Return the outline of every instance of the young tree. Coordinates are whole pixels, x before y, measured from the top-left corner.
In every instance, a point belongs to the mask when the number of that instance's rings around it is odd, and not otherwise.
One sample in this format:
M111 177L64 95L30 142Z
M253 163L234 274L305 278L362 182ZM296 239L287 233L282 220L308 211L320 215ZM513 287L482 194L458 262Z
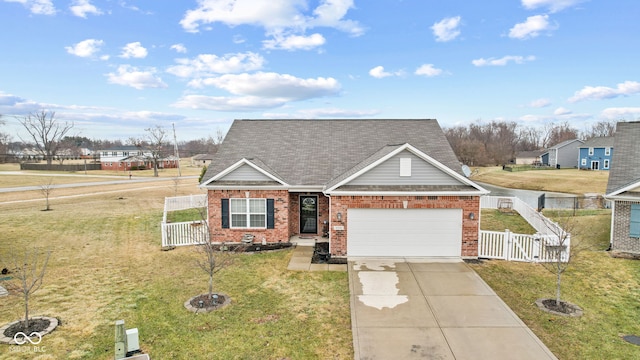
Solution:
M12 272L12 280L8 281L7 287L17 293L23 298L25 315L24 314L23 328L25 333L29 334L29 301L31 296L41 287L48 263L51 254L51 250L42 250L35 248L31 249L25 249L24 253L18 254L11 249L3 260L6 265Z
M46 206L45 211L47 211L51 210L50 207L49 198L51 193L54 189L53 183L53 179L51 177L48 182L40 185L40 188L41 192L45 198Z
M555 275L556 279L555 304L557 309L562 309L561 300L561 292L562 276L569 267L572 261L584 248L575 241L571 242L573 232L577 229L575 216L568 212L557 212L554 217L557 222L553 222L545 218L540 214L542 220L546 227L552 235L552 239L546 240L543 242L548 262L542 262L543 267Z
M213 295L214 275L223 269L231 265L234 259L233 253L240 249L241 245L227 246L225 244L219 245L213 244L209 237L210 229L206 220L206 209L199 209L199 213L202 220L198 223L203 227L201 231L194 231L192 235L192 240L195 244L195 251L199 254L195 264L208 275L208 294L210 300Z
M73 122L66 122L62 123L55 118L55 112L43 111L31 113L23 117L18 119L29 135L34 142L36 148L45 158L49 167L51 166L53 158L55 157L62 146L62 140L65 136L74 126Z

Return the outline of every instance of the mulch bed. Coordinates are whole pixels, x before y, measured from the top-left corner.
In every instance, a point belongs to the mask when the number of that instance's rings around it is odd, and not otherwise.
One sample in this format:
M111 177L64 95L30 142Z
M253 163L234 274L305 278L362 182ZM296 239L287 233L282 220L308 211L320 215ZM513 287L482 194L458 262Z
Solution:
M347 258L332 258L329 252L329 242L321 242L315 244L314 251L311 262L313 264L347 264Z
M561 301L557 304L555 299L537 299L536 304L541 310L558 315L565 316L576 317L580 317L583 313L582 309L578 306L569 302Z
M212 295L217 295L217 298L209 297L208 293L198 295L188 300L184 304L185 308L188 310L196 313L201 312L207 312L219 309L225 307L231 303L231 299L225 294L216 293ZM199 302L202 301L202 304Z
M14 337L16 333L21 332L26 334L30 334L34 332L42 332L48 328L51 322L47 319L38 318L29 320L29 325L28 329L24 330L23 322L18 322L10 326L5 330L3 334L5 337L12 338Z

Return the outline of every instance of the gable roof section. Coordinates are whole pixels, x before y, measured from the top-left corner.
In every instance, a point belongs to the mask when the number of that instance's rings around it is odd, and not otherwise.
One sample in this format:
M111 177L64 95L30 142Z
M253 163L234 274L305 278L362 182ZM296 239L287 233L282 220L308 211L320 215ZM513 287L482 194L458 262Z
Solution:
M233 174L238 175L241 171L244 175L248 174L250 179L248 181L244 181L245 184L258 185L260 184L271 185L275 184L285 186L288 185L267 166L259 160L242 158L242 159L225 169L203 183L203 185L207 185L215 183L215 185L237 185L244 182L239 178L248 176L238 176L234 177Z
M440 163L409 144L403 144L401 145L389 145L382 148L377 152L349 170L331 181L327 184L325 192L330 193L372 191L382 193L394 192L395 193L418 191L428 193L441 193L454 191L458 192L463 191L477 195L489 193L487 191L458 173ZM409 152L436 169L446 180L436 185L425 184L416 186L414 182L405 186L401 180L398 185L390 186L379 186L376 184L360 186L349 185L365 174L372 171L381 165L404 152Z
M549 148L550 149L560 149L569 145L577 141L578 142L582 145L583 141L578 139L570 139L557 144Z
M580 148L596 148L613 147L614 145L614 137L595 137L585 141L581 146L580 144Z
M358 166L363 166L367 158L381 155L387 145L409 144L459 175L463 176L460 164L457 159L436 120L412 119L410 120L236 120L232 125L204 177L203 187L218 178L219 174L232 166L242 159L259 159L262 163L258 166L269 173L280 181L294 187L317 186L321 188L335 178Z
M618 196L622 195L626 192L640 186L640 122L621 122L617 124L614 146L615 150L613 153L607 188L607 196Z

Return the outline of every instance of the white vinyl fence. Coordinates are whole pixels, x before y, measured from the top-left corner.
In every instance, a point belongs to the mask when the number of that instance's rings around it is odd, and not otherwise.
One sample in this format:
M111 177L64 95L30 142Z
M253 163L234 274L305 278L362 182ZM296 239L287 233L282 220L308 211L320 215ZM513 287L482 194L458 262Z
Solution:
M207 208L207 194L195 195L177 197L165 198L164 213L161 225L162 237L162 247L173 246L177 246L190 245L199 243L203 243L209 240L209 235L207 221L199 220L175 223L171 223L167 222L167 212L172 211L186 210L193 208Z
M533 235L512 233L508 229L503 232L487 231L480 231L478 256L482 258L490 258L516 261L537 262L551 262L556 261L558 251L561 251L560 259L565 262L569 260L570 246L570 234L565 232L558 224L545 217L520 199L515 197L505 197L483 196L481 200L481 208L487 208L507 210L515 210L536 229L537 233Z

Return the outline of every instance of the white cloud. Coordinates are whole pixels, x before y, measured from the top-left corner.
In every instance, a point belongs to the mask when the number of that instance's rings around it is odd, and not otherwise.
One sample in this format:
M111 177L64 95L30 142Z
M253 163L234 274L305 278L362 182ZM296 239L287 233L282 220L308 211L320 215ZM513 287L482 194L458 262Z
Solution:
M262 68L265 62L264 58L260 54L250 52L244 53L226 54L223 56L219 56L211 54L201 54L193 59L176 59L177 65L167 68L167 72L179 77L187 78L191 77L195 78L197 77L210 76L214 74L220 74L235 73L258 70Z
M84 18L87 18L87 14L99 15L103 13L88 0L75 0L70 8L71 12L76 16Z
M576 92L572 97L567 100L570 102L576 102L584 100L597 100L608 99L623 96L627 96L640 93L640 83L635 81L627 81L618 84L616 88L601 86L594 87L590 86L586 86L582 89Z
M402 71L389 72L385 71L385 70L383 66L377 66L369 70L369 75L375 78L381 79L382 78L393 76L401 76L405 73Z
M432 77L437 76L443 73L443 70L434 67L433 64L422 64L417 70L416 68L415 74L417 75L421 75L429 77Z
M138 70L138 68L127 65L120 65L118 68L116 73L111 73L107 74L108 80L109 83L133 87L134 88L140 90L147 88L167 88L168 86L159 77L155 76L156 71L155 68L151 68L145 71Z
M186 95L170 106L180 108L184 108L200 110L229 111L258 111L270 108L275 108L284 105L287 101L286 99L270 98L264 98L251 96L241 97L221 97L198 95Z
M39 15L55 15L57 11L54 6L52 0L5 0L5 2L16 2L21 4L28 8L31 13Z
M525 9L531 10L539 8L547 8L551 12L557 12L566 8L571 7L575 5L584 1L585 0L522 0L522 4Z
M223 23L231 27L241 25L252 25L264 28L267 35L278 35L288 37L292 35L303 35L307 29L318 27L326 27L338 29L354 36L360 35L365 32L358 22L351 20L345 19L347 12L354 7L353 0L321 0L319 5L310 12L306 0L279 0L265 1L243 0L199 0L197 8L187 11L180 22L184 30L190 32L199 32L202 25L218 22Z
M526 62L533 61L535 60L535 56L529 56L525 57L521 56L512 56L508 55L498 59L494 58L487 58L489 59L481 58L472 60L472 64L478 67L487 66L506 66L509 62L513 62L517 64L522 64Z
M540 98L540 99L533 100L533 101L529 103L529 107L536 108L541 108L549 106L551 103L552 102L548 99L544 98Z
M601 114L602 117L612 120L621 120L634 121L640 118L640 107L619 107L615 108L608 108L603 110Z
M297 50L297 49L308 50L324 45L326 41L322 35L318 33L313 34L308 36L298 35L285 36L277 35L272 39L263 41L263 45L265 49Z
M445 42L450 41L456 38L460 33L459 27L461 20L460 15L455 17L451 17L445 18L438 22L434 23L431 28L435 37L437 42Z
M122 48L122 52L120 56L122 58L145 58L148 54L147 49L142 46L140 42L133 42L129 43Z
M560 107L555 110L554 111L554 115L560 116L561 115L567 115L572 114L572 111L563 107Z
M513 28L511 28L508 35L510 38L523 39L533 38L539 36L541 32L555 30L557 27L550 24L549 21L549 16L545 14L546 15L537 15L528 17L525 22L516 24Z
M170 47L170 49L174 50L178 53L186 53L187 51L186 47L182 44L181 43L179 44L175 44Z
M214 86L218 88L223 89L235 95L250 96L265 98L274 98L284 99L287 101L296 101L319 97L336 95L340 92L341 87L338 81L332 78L312 78L304 79L295 77L291 75L268 72L259 72L252 74L245 73L241 74L228 74L217 77L200 80L195 80L198 85Z
M276 119L306 119L329 118L353 118L368 117L376 115L381 112L378 110L350 110L334 108L319 108L315 109L308 109L300 110L290 113L264 113L262 117Z
M90 58L97 54L100 50L100 47L105 43L101 40L91 39L86 39L72 46L65 47L68 53L77 56L86 58Z

